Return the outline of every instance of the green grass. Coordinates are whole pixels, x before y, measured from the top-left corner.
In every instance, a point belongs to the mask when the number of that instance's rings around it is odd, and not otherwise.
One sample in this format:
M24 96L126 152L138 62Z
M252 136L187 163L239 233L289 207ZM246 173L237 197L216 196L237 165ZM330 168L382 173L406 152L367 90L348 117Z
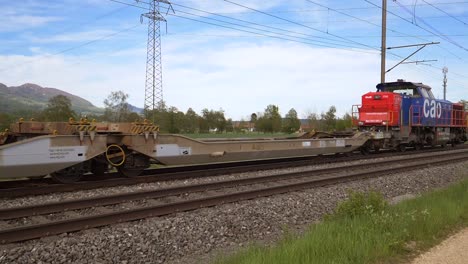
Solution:
M445 189L425 194L415 199L404 201L394 206L389 206L380 195L375 193L365 194L352 194L351 198L338 206L335 213L326 217L321 223L312 226L304 235L295 237L288 236L274 246L253 246L241 252L231 256L221 256L214 263L344 263L394 263L406 259L417 250L426 249L438 243L443 238L452 232L468 225L468 179L460 183Z
M257 138L278 137L293 137L298 135L296 134L274 133L264 133L251 132L247 133L213 133L191 134L181 134L184 136L192 138L201 138L199 139L208 138Z

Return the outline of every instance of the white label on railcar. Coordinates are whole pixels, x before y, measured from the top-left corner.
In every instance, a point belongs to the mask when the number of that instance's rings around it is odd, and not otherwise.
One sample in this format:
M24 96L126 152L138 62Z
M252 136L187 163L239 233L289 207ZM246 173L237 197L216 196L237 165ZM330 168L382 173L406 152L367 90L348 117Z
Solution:
M345 145L345 140L343 139L337 139L336 142L336 147L345 147L346 143Z
M311 147L311 142L302 142L302 146L305 147Z
M175 144L160 144L156 145L156 157L163 157L174 156L187 155L191 155L191 148L189 147L179 147L179 145Z
M86 157L87 146L50 147L50 138L44 138L31 141L20 142L19 144L10 146L0 151L1 160L3 161L3 165L9 166L10 165L21 166L21 165L44 164L64 163L71 162L77 162L84 161Z
M189 147L180 147L179 150L179 154L182 155L191 155L191 148Z
M48 149L48 155L50 160L71 161L75 161L84 159L85 150L83 146L79 146L75 147L52 147ZM79 158L79 157L83 157L84 158Z

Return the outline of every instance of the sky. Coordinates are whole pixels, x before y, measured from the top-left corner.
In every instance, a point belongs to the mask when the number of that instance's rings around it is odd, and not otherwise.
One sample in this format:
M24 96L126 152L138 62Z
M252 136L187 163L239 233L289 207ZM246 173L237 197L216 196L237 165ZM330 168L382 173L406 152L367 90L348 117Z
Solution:
M381 14L382 0L292 0L288 1L232 0L173 0L170 12L166 3L160 6L167 23L161 22L163 85L164 102L185 112L191 106L197 113L205 108L225 111L226 116L235 120L249 119L252 112L263 112L268 104L278 105L283 116L293 107L302 119L311 113L322 113L334 104L340 115L350 112L352 105L359 104L363 94L375 90L375 85L380 82ZM148 25L146 19L140 20L140 15L148 11L149 0L81 0L32 0L16 1L0 0L0 82L10 86L33 83L46 87L58 88L85 98L100 107L111 92L120 90L129 94L129 103L142 108L144 104ZM468 1L454 0L388 0L387 29L387 47L440 42L440 44L428 45L408 60L425 62L401 64L386 74L387 81L405 80L424 83L431 86L436 97L443 98L443 66L448 68L448 100L455 101L468 98ZM387 50L387 71L420 47L419 46Z

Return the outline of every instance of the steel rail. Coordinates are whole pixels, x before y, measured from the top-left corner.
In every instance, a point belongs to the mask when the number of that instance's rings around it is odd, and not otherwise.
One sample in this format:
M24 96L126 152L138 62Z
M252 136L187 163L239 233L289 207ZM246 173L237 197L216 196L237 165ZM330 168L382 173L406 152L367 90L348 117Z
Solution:
M368 178L377 175L382 175L432 166L454 162L466 161L468 156L465 155L461 157L452 157L434 161L430 161L426 160L418 163L389 169L387 168L338 176L317 178L316 179L272 187L268 187L252 190L212 196L191 200L133 209L92 216L81 217L77 218L21 227L13 228L0 231L0 242L3 244L33 239L63 233L76 231L118 223L171 214L177 212L194 210L204 207L209 207L226 203L231 203L295 191L299 191L307 188L340 183L359 179Z
M79 199L61 202L49 203L44 204L0 209L0 220L5 220L23 217L27 217L58 212L82 209L91 207L111 205L136 200L160 198L170 196L174 196L188 193L192 193L254 184L298 178L314 176L339 172L344 170L365 169L389 164L389 161L379 161L375 162L369 162L361 164L341 166L329 168L315 169L271 175L207 183L145 191L135 192L84 199ZM391 163L396 163L403 162L407 163L420 160L422 157L412 157L410 158L403 158L392 160ZM451 154L451 158L458 155L467 156L466 152ZM433 155L424 158L438 157L441 155Z

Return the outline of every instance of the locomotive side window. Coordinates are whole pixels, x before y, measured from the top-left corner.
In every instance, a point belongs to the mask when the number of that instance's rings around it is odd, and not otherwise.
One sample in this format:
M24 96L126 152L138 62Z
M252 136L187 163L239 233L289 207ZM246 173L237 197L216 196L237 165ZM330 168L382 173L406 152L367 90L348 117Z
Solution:
M430 97L426 89L422 88L420 88L421 93L424 98L429 98Z
M428 93L430 98L433 99L435 98L431 90L427 90Z
M415 88L399 88L397 89L393 89L392 93L399 93L397 94L407 95L413 97L420 97L420 95L417 89Z
M419 89L424 98L427 98L434 99L434 96L431 90L423 87L419 87Z

